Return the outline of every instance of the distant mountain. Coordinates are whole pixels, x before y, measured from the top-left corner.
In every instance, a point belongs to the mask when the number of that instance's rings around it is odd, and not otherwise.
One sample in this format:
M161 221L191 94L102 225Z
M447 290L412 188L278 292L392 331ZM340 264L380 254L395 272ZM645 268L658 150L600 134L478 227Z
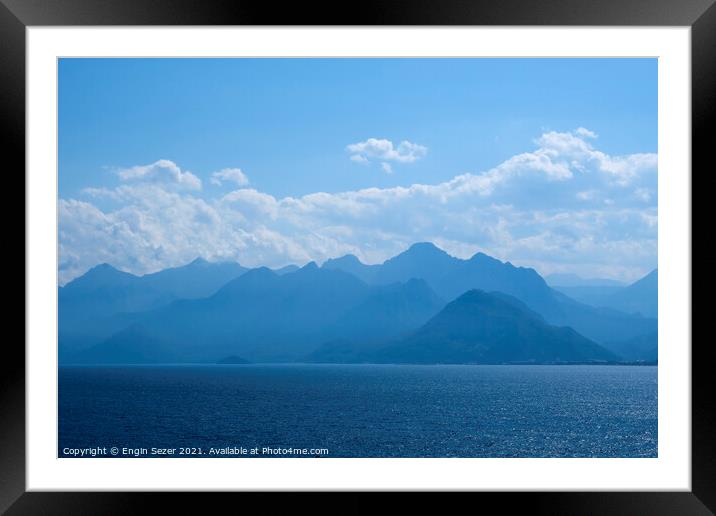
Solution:
M637 314L650 318L656 318L658 309L658 274L656 270L631 285L623 287L603 286L573 286L567 287L555 286L554 289L577 301L596 307L607 308L629 314Z
M339 258L334 259L330 259L323 263L322 268L330 270L340 270L352 274L367 283L375 283L375 279L376 273L380 270L380 266L363 264L356 256L350 254Z
M385 284L415 278L420 278L425 280L434 287L439 294L447 299L454 298L453 285L442 282L461 261L451 256L431 243L414 243L409 249L386 261L376 269L375 282Z
M446 303L437 296L424 280L412 279L404 283L395 283L390 285L374 287L369 295L361 302L349 310L334 324L335 334L362 340L387 339L406 331L415 329L437 313Z
M180 362L181 355L176 348L173 343L156 338L143 331L141 327L130 326L105 340L100 344L96 344L85 349L78 350L73 352L69 350L60 355L60 363L113 364L132 364L173 363Z
M353 257L345 257L327 262L333 268L339 268L348 272L359 270L365 279L375 284L383 284L407 281L412 278L422 278L442 299L451 300L471 289L477 289L489 292L498 291L520 299L532 310L540 314L551 324L562 326L570 326L586 337L599 342L629 339L656 330L656 320L621 313L617 311L599 308L578 302L550 287L534 269L515 266L508 262L502 262L483 253L478 253L466 260L453 257L431 243L413 244L409 249L379 265L366 266Z
M120 271L108 264L98 265L58 290L58 330L61 352L85 348L104 339L137 319L143 312L167 305L175 299L206 297L247 270L236 263L210 263L199 258L187 265L141 276Z
M212 294L229 281L238 277L248 270L235 262L208 262L200 257L188 264L180 267L166 269L158 272L141 276L142 282L148 286L168 293L178 299L187 299L207 297Z
M352 255L326 261L321 268L312 262L297 270L290 266L274 271L264 267L247 271L238 264L213 264L199 259L185 266L139 277L101 264L59 290L59 356L62 363L91 361L100 363L193 361L214 363L232 354L253 361L296 361L314 353L350 361L357 349L379 348L408 336L440 311L448 301L455 301L468 291L479 290L528 314L539 314L545 326L568 327L586 339L602 344L636 342L657 331L657 319L605 307L590 306L550 287L536 271L478 253L467 260L456 258L429 243L419 243L379 265L365 265ZM653 313L643 308L647 302L656 305L656 272L640 281L615 293L615 305L634 312Z
M622 286L552 286L553 289L564 294L573 299L582 303L595 307L605 307L609 305L611 297L625 288Z
M644 277L620 291L612 295L607 301L609 306L627 313L638 313L647 317L657 317L658 313L658 270L655 269Z
M625 283L617 280L601 278L583 278L575 274L561 273L556 273L545 276L544 278L548 285L555 287L623 287L627 285Z
M116 269L106 263L91 269L86 273L58 290L58 335L60 360L67 354L90 346L108 337L132 321L132 314L155 308L171 302L174 298L172 294L144 284L139 277Z
M553 289L553 295L559 304L561 313L551 317L545 316L549 323L561 326L570 326L583 335L601 344L608 342L625 340L656 331L658 324L657 319L643 317L639 315L628 314L614 309L603 307L592 307L574 300Z
M116 269L108 264L101 264L89 270L82 276L70 282L58 291L60 318L81 319L100 316L105 316L121 312L128 312L146 310L167 302L175 297L170 293L162 291L152 286L143 285L140 277Z
M645 335L641 335L624 341L606 343L605 347L629 361L646 361L653 362L658 360L658 333L656 331Z
M272 270L277 274L282 275L287 273L294 272L300 268L299 266L292 264Z
M556 303L551 297L551 290L540 276L533 269L512 266L509 262L505 263L481 253L476 254L468 260L455 258L431 243L424 242L414 244L405 251L379 265L364 265L351 255L325 262L324 266L358 275L368 283L387 284L398 282L405 282L413 278L423 279L443 299L450 300L473 288L489 291L496 290L512 295L528 303L541 306L544 311L557 311Z
M352 356L353 361L401 363L539 363L609 361L618 359L615 355L569 328L552 326L546 323L542 317L530 310L520 301L503 294L487 293L477 290L470 290L454 300L413 334L385 346L369 348ZM348 356L344 342L323 349L323 356L339 355ZM313 360L322 361L320 352L312 356Z
M166 303L174 299L207 297L229 281L243 274L247 269L236 263L211 263L199 258L184 266L166 269L155 273L138 276L118 270L106 263L95 267L58 290L60 308L67 312L74 311L81 317L110 315L123 312L136 312L148 310Z
M237 355L253 361L290 361L300 358L320 344L347 334L369 338L393 336L416 328L439 310L443 304L425 283L417 280L403 285L369 286L354 276L343 271L322 269L312 262L296 272L279 275L266 268L254 269L227 284L208 299L180 300L148 313L145 317L83 354L76 354L73 359L79 363L89 360L115 363L133 354L137 360L192 362L213 362L229 355Z

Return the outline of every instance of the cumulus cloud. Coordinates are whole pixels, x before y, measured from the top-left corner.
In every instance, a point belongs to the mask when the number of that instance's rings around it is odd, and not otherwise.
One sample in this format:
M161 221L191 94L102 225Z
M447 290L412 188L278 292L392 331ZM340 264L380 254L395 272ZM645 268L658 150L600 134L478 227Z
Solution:
M362 142L350 144L345 149L351 154L350 159L357 162L365 163L371 160L377 160L383 162L389 166L386 162L391 161L402 163L412 163L422 158L426 155L428 150L425 146L407 141L401 141L396 147L391 140L383 139L370 138Z
M225 182L230 182L240 186L248 185L249 179L240 168L225 168L221 170L213 173L212 172L211 183L220 186Z
M466 257L479 250L517 264L537 267L542 272L567 271L585 274L600 274L630 280L656 266L657 232L656 154L609 155L594 148L584 130L571 132L547 132L537 139L535 149L515 156L484 172L462 174L440 183L363 189L336 193L316 192L298 197L279 198L252 188L239 188L215 198L201 197L195 190L175 188L176 181L125 181L114 189L86 188L83 199L60 199L60 278L63 283L103 261L133 272L144 273L185 263L199 255L215 260L236 260L247 266L277 266L323 260L351 252L368 263L381 262L415 242L431 240L456 256ZM120 208L101 210L93 202L100 197L111 197Z
M119 170L118 175L122 181L133 182L148 182L172 186L180 189L195 190L201 190L201 180L189 171L182 172L180 168L171 160L161 159L151 164L133 167Z

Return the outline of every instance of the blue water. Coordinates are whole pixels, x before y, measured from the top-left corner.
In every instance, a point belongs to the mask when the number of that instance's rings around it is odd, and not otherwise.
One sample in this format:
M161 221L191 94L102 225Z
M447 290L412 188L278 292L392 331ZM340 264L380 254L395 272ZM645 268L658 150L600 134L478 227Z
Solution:
M327 449L326 457L657 457L657 368L644 366L559 366L267 365L193 365L169 366L60 367L59 374L59 456L69 456L70 449L117 448L119 456L152 455L151 448L194 448L193 455L207 457L209 449L231 448L232 457L256 447L289 450Z

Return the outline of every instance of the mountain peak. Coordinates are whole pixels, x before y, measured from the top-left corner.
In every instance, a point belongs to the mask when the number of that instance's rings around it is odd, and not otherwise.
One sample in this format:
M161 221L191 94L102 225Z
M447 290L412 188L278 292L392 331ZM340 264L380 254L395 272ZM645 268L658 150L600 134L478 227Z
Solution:
M205 265L209 263L208 261L201 257L197 257L191 262L187 265L192 266Z
M482 252L476 252L469 260L469 261L476 262L489 262L491 263L496 262L500 262L501 261L497 259Z
M134 281L138 278L130 273L119 270L107 263L101 263L91 268L82 275L76 278L65 285L67 292L77 289L92 289L100 287L123 285Z
M118 269L117 269L108 263L104 262L102 263L97 265L89 269L87 272L94 271L118 271Z
M465 292L450 303L452 305L469 304L474 305L497 304L509 304L502 298L494 295L494 294L486 292L480 289L472 289Z
M363 265L359 258L352 254L347 254L337 258L332 258L325 261L322 267L337 265Z
M310 261L299 270L311 271L316 270L317 270L318 266L315 261Z
M413 253L431 253L448 254L444 251L431 242L418 242L413 244L412 244L406 252Z
M274 273L281 275L291 273L296 271L300 269L297 265L293 264L291 264L278 268L272 269Z
M375 265L367 265L363 263L354 255L348 254L341 257L326 260L321 267L322 270L327 270L342 271L353 275L366 283L371 283L375 278L376 270L380 267Z
M448 260L457 260L443 250L439 248L430 242L419 242L411 245L408 249L388 260L383 265L390 264L405 263L409 262L425 264L429 262L434 264L443 263Z
M247 277L252 276L261 277L259 276L271 277L276 276L276 273L267 267L262 266L255 268L251 269L243 275Z
M98 279L96 278L109 278L127 276L133 276L126 272L122 271L107 263L102 263L89 269L86 273L75 280L75 281L83 278L87 279L90 278Z
M381 362L406 363L451 363L560 362L609 360L617 358L603 348L569 328L561 328L550 325L515 299L505 295L474 289L466 292L448 304L437 314L415 332L377 351L370 359Z
M629 285L627 288L634 287L642 286L642 288L647 285L654 286L658 285L658 269L655 269L650 272L644 276Z

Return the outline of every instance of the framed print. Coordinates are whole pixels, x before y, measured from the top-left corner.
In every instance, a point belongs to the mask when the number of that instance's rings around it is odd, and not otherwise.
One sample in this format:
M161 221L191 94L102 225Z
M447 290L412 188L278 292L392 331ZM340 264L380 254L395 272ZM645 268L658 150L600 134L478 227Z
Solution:
M708 2L654 5L635 0L627 3L523 5L462 4L365 7L352 18L313 8L273 13L255 4L171 4L171 9L91 2L4 3L2 67L8 150L25 172L25 347L10 344L4 379L3 506L10 513L140 511L145 501L136 491L419 491L526 492L510 501L544 513L708 513L714 506L711 350L705 339L693 338L692 271L700 271L692 246L706 216L692 212L707 154L706 128L713 122L715 8Z

